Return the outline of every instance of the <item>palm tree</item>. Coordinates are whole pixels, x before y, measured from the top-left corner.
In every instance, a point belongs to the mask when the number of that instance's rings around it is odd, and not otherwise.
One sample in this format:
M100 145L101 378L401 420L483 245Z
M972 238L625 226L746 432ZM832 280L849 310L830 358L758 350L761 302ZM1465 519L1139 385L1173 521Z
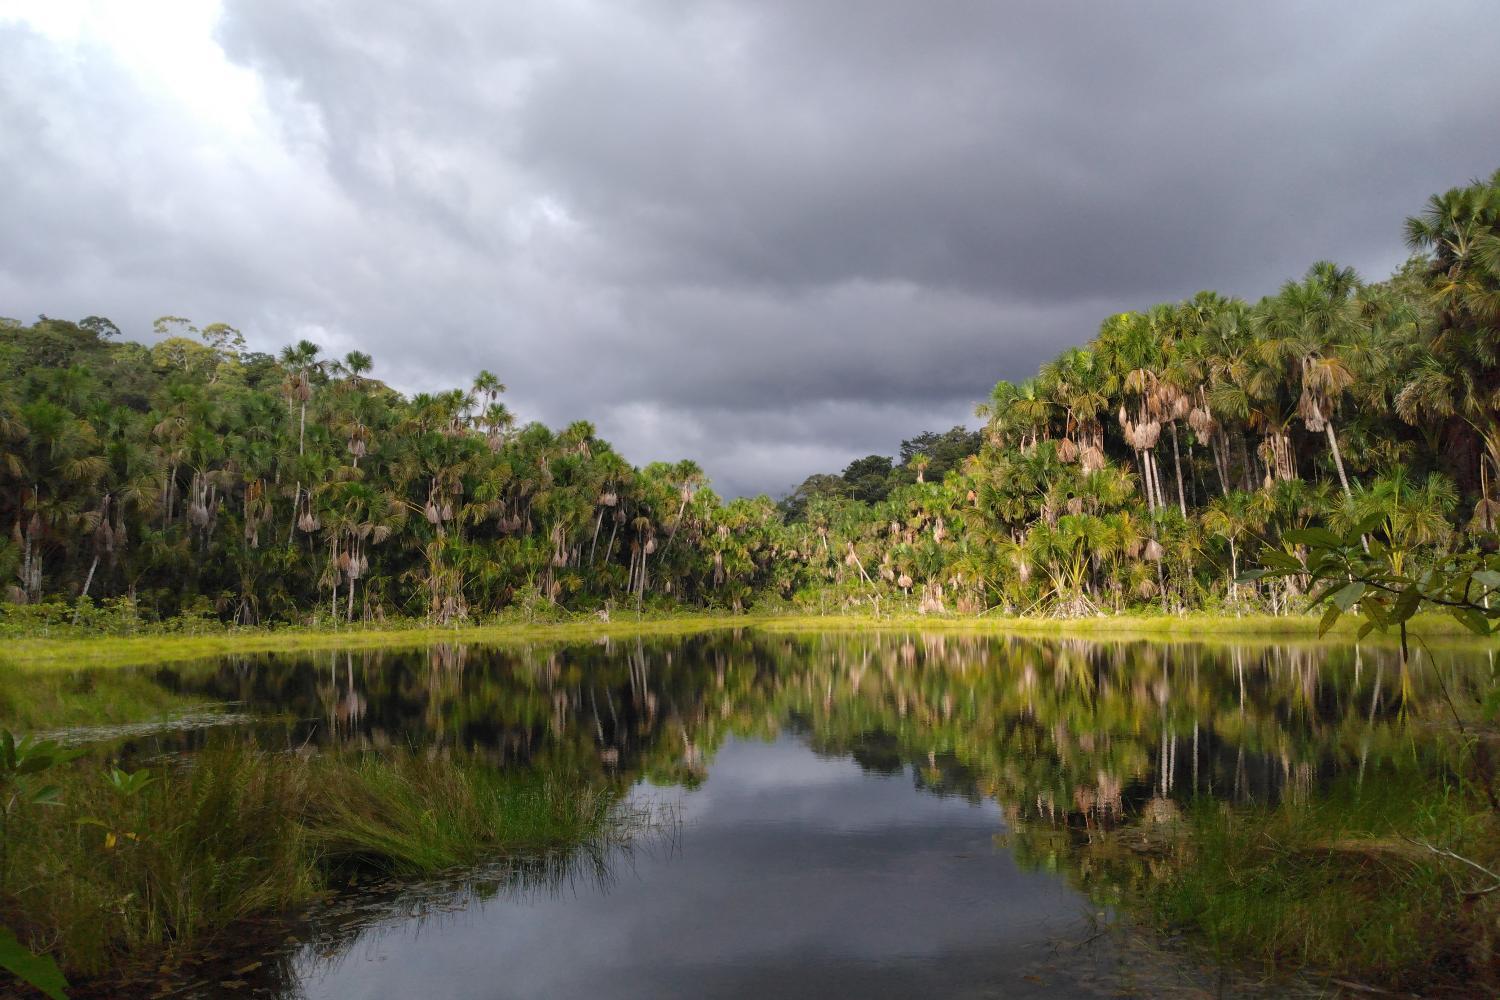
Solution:
M1402 574L1413 551L1422 546L1444 544L1453 532L1452 517L1459 498L1452 482L1439 473L1432 473L1420 481L1415 481L1406 468L1398 465L1355 494L1341 511L1336 511L1332 520L1339 529L1347 530L1374 517L1379 517L1391 569L1397 574Z
M307 404L312 395L312 375L321 373L324 364L317 358L322 348L305 338L294 345L282 349L279 359L287 374L284 388L289 405L297 405L299 410L298 455L304 454Z
M1315 263L1301 282L1287 282L1260 318L1264 337L1260 350L1267 364L1289 364L1300 393L1296 410L1309 432L1325 432L1345 497L1352 493L1332 419L1341 395L1355 382L1356 372L1348 362L1349 344L1356 338L1361 325L1355 296L1362 286L1354 270L1325 261Z
M1420 335L1423 359L1397 397L1398 412L1409 421L1421 414L1440 419L1459 418L1478 433L1494 473L1500 474L1500 339L1495 332L1500 329L1500 170L1487 179L1431 197L1423 213L1406 220L1406 240L1413 249L1430 254L1424 283L1436 314Z
M917 483L925 483L925 473L927 469L931 464L931 458L925 453L920 451L913 454L908 464L911 469L915 472Z
M1238 566L1239 540L1260 529L1265 523L1265 513L1256 507L1253 494L1241 491L1232 491L1212 500L1203 512L1202 523L1204 530L1221 536L1228 542L1231 556L1230 569L1226 586L1226 593L1238 606L1239 596L1238 583L1239 571Z

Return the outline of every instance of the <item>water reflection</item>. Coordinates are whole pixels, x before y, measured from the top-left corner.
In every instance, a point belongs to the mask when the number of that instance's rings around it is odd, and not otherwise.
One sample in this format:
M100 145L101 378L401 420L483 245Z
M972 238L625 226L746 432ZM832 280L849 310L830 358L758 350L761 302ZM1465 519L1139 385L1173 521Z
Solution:
M575 884L560 892L514 890L424 915L394 913L364 925L354 939L332 949L304 947L294 961L301 996L314 1000L342 997L398 998L434 989L452 997L905 997L917 995L1109 996L1138 975L1107 940L1084 943L1094 931L1091 914L1079 897L1053 876L1020 868L994 838L1003 826L994 803L916 794L908 777L865 773L846 759L816 756L793 734L767 744L732 738L719 748L702 788L682 795L683 824L676 850L638 852L605 887Z
M1107 936L1064 960L1048 960L1061 942L1089 940L1097 910L1051 871L1065 863L1052 837L1080 839L1143 817L1169 817L1202 795L1245 805L1314 800L1338 783L1374 781L1418 769L1429 776L1445 766L1436 736L1453 703L1471 704L1497 683L1491 654L1437 650L1404 669L1390 648L1110 643L941 635L779 634L750 631L671 640L496 648L439 645L417 652L362 651L244 658L143 672L185 706L225 703L269 747L419 747L475 753L501 767L557 766L648 795L680 797L684 818L681 849L597 861L591 880L559 870L468 873L458 880L355 894L313 922L311 934L269 963L286 995L328 996L739 995L1020 995L1051 990L1161 993L1171 981L1202 985L1168 959L1123 962ZM207 736L181 726L128 734L122 754L191 753Z
M1153 799L1185 799L1202 793L1245 804L1308 798L1337 773L1352 769L1360 776L1390 760L1415 730L1444 718L1443 685L1457 702L1476 700L1496 682L1491 658L1481 653L1439 652L1402 671L1392 649L1301 646L1204 646L923 636L773 635L751 632L702 636L670 643L604 642L582 646L490 649L440 645L418 653L363 652L235 659L210 669L162 669L159 682L195 701L229 702L258 719L261 739L291 744L385 747L395 744L465 748L509 767L544 759L607 774L693 788L727 735L770 739L784 731L804 732L816 752L849 757L874 774L913 767L924 790L998 801L1013 814L1054 818L1063 812L1106 825Z

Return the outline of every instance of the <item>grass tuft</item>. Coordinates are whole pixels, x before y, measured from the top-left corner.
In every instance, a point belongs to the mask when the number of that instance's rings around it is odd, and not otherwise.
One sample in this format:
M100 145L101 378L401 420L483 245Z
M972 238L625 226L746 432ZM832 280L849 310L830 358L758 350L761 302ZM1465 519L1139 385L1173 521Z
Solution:
M68 973L88 978L153 959L168 951L204 949L242 921L262 915L287 913L340 886L353 872L421 876L497 858L529 859L622 841L650 821L621 807L617 790L548 774L503 772L471 757L432 757L408 751L388 753L270 754L231 740L154 771L155 779L135 793L123 793L94 761L80 760L48 778L62 785L62 807L30 809L10 823L8 879L0 887L0 924L12 927L34 950L51 952Z

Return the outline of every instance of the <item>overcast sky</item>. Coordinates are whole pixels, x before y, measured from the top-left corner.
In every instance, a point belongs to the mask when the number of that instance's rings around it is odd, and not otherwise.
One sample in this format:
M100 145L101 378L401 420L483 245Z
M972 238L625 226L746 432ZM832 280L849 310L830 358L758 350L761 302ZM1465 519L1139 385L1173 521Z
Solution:
M1021 378L1061 347L1089 339L1105 315L1210 288L1255 298L1323 256L1381 278L1403 259L1399 222L1430 194L1500 167L1500 11L1493 2L1108 3L873 0L545 0L484 3L449 0L0 0L0 316L106 316L143 341L161 313L234 324L266 351L305 336L337 355L357 347L375 355L376 374L408 392L466 384L480 367L500 374L519 417L557 424L587 417L634 462L696 457L723 493L783 492L814 470L837 470L858 454L893 452L902 437L967 421L997 378Z

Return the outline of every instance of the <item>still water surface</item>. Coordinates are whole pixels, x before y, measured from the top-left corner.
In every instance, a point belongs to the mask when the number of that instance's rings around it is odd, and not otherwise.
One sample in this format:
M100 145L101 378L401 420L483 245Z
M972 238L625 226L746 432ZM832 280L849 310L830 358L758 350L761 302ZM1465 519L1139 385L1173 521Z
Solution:
M250 658L97 677L96 684L126 684L165 719L219 717L273 750L414 745L435 753L478 753L498 767L562 767L616 787L628 802L665 807L675 820L663 831L589 865L559 861L544 872L456 873L453 879L382 887L317 913L291 941L261 948L273 979L246 982L244 995L320 998L513 997L951 996L956 997L1239 995L1253 989L1241 974L1208 967L1182 949L1121 928L1108 886L1083 879L1067 848L1113 828L1173 814L1201 795L1251 807L1323 796L1336 787L1408 777L1438 713L1439 678L1461 696L1495 683L1491 654L1443 653L1404 673L1388 650L1320 647L1115 644L971 637L717 633L682 640L504 648L442 646L415 652L359 652ZM191 752L226 726L172 725L162 732L128 735L124 751L142 757Z
M559 886L512 891L443 916L383 920L358 934L329 958L309 947L295 963L306 997L415 997L437 982L453 997L870 996L1039 996L1042 983L1058 983L1048 960L1056 948L1076 946L1091 934L1086 901L1054 875L1022 871L996 838L1004 827L995 804L922 793L909 774L869 774L848 759L819 757L798 736L786 735L767 743L733 738L720 749L701 788L682 795L681 829L674 842L644 847L613 865L609 885L574 880ZM1099 975L1099 950L1087 948L1070 980L1078 986Z

